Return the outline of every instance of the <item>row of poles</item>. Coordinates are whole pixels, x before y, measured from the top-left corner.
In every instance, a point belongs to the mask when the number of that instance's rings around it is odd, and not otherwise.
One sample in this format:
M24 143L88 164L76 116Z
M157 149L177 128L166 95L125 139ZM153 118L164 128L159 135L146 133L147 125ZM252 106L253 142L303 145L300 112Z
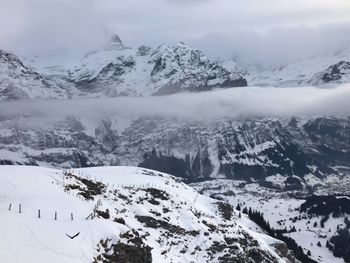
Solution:
M19 204L18 209L18 213L22 213L22 206L23 205ZM41 217L41 211L39 208L38 211L37 215L40 220ZM54 220L57 220L58 216L57 211L55 211L54 216ZM73 213L70 213L70 216L71 220L75 220L74 219ZM9 206L8 210L11 211L12 207L12 202ZM87 219L91 216L89 215L86 219Z

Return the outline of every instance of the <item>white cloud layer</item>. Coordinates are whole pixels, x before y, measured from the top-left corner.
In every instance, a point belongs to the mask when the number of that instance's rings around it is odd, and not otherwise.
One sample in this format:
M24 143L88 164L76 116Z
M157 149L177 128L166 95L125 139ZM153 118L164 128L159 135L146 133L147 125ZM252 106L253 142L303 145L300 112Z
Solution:
M0 117L18 119L20 124L30 122L34 119L51 120L56 120L72 115L85 118L93 118L107 116L129 120L145 116L175 117L184 119L205 120L209 121L220 118L236 119L260 117L287 117L298 116L302 117L315 116L350 116L350 84L331 89L319 89L311 87L291 88L258 88L252 87L225 89L200 93L185 93L167 96L133 98L131 97L100 99L47 100L20 102L2 102L0 106Z

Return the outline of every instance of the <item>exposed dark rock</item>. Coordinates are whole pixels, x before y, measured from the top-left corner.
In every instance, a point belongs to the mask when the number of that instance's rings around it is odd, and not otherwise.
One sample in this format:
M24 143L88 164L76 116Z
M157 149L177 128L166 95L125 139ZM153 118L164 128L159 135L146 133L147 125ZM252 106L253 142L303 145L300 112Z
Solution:
M105 218L103 219L108 219L110 218L110 214L108 209L107 209L104 211L98 210L97 208L96 213L99 217Z
M330 66L325 70L323 72L317 73L315 77L310 81L316 84L334 83L338 83L349 80L350 74L350 62L345 61L341 61L337 63Z
M163 200L169 200L169 194L165 191L154 188L148 188L144 189L141 189L151 195L153 198Z
M232 214L233 216L233 211L234 211L232 206L229 204L225 202L219 202L218 203L217 202L218 208L223 218L227 220L231 220Z
M289 250L287 245L283 242L277 242L271 245L275 248L275 250L280 257L288 259L290 263L298 263L301 262L297 260L294 256L293 252L290 250Z
M265 251L260 249L259 244L254 240L253 240L248 236L244 234L244 238L230 239L224 243L220 243L215 241L207 251L211 254L215 254L225 252L223 256L219 257L219 262L222 263L230 262L231 263L244 263L248 262L255 263L277 263L278 261ZM241 246L246 247L250 246L243 254L240 248Z
M88 200L94 200L94 197L102 194L105 192L106 186L102 183L97 181L95 182L91 180L85 178L79 177L71 173L67 173L66 172L65 177L69 179L70 178L74 179L77 182L74 184L66 184L65 186L65 190L67 191L74 190L78 190L78 193Z
M125 220L122 218L115 218L114 221L121 224L125 225Z
M110 240L100 241L100 247L102 247L104 251L98 256L94 258L94 263L102 262L105 263L152 263L152 254L151 252L152 248L144 244L143 240L136 231L130 231L120 236L122 241L116 244L108 245L109 241Z
M139 221L139 222L144 224L146 227L153 228L162 228L168 231L168 232L180 235L184 235L186 234L186 230L179 226L173 225L165 221L156 219L152 217L148 216L140 216L138 215L134 217Z

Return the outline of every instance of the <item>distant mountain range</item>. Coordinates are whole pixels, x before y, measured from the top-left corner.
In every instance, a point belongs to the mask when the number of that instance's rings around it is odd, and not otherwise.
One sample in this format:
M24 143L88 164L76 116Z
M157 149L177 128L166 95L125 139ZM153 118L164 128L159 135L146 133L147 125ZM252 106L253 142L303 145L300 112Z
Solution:
M200 121L196 120L151 116L132 119L123 119L116 115L83 117L75 114L73 108L71 115L64 117L58 116L48 117L39 121L34 117L22 115L14 117L0 116L7 121L0 122L0 164L27 164L54 167L81 167L115 165L134 165L161 171L181 177L190 182L223 178L255 182L265 186L282 190L316 188L331 179L337 184L350 170L350 119L337 117L293 118L256 118L248 120L236 120L228 118L217 120Z
M0 81L3 87L0 92L1 99L46 98L91 97L140 96L171 94L186 91L196 92L220 88L246 86L247 82L239 73L233 72L210 60L200 51L189 47L182 43L172 46L162 45L155 49L143 45L137 49L132 49L124 46L119 37L115 35L105 46L87 53L61 54L54 57L38 57L26 60L32 66L25 66L19 58L2 50L1 54L1 70ZM31 87L35 87L35 91Z
M213 61L207 58L203 52L188 46L181 42L174 46L161 45L155 49L145 46L140 46L137 50L125 46L116 34L107 44L98 49L88 52L63 53L52 56L40 56L22 59L13 54L0 50L0 100L26 99L92 97L141 96L164 95L187 91L188 92L197 92L220 88L240 87L245 86L315 86L344 83L350 81L350 52L344 51L329 55L271 66L241 65L231 59Z

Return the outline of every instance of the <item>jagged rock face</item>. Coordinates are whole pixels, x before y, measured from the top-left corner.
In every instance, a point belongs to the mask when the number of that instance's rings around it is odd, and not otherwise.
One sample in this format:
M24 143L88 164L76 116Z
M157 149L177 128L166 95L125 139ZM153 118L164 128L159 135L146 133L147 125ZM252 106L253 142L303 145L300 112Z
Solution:
M210 61L203 53L198 50L191 48L181 43L176 46L171 48L163 45L156 49L151 56L150 61L154 65L151 74L152 81L155 83L159 83L160 88L155 94L164 94L175 93L182 90L198 91L209 90L214 87L229 87L246 86L247 83L239 74L230 72L221 66Z
M311 174L321 178L333 173L340 173L331 167L338 166L348 166L346 159L349 159L349 120L319 118L310 120L301 126L295 124L295 119L285 125L278 120L260 120L236 122L224 121L208 125L202 123L184 125L180 128L168 129L158 137L148 135L149 142L142 141L138 147L148 143L150 148L154 145L154 150L144 156L144 160L140 165L151 168L163 170L178 175L184 174L191 181L205 179L221 175L227 178L236 179L264 181L266 177L279 174L288 177L286 184L289 189L300 188L303 184L304 175ZM152 129L155 134L160 134L152 120L144 129ZM139 135L138 124L127 131L129 136L133 136L133 131ZM331 136L330 132L335 132L341 136ZM166 127L165 123L160 127ZM329 144L333 146L324 147Z
M0 50L0 100L32 99L37 98L62 98L66 97L65 91L55 86L50 85L46 79L38 73L29 67L25 66L20 59L16 56L10 53Z
M350 118L317 118L305 120L261 119L242 121L221 120L209 122L199 121L195 122L168 118L147 118L143 117L131 122L125 130L119 132L113 128L113 120L95 121L96 125L91 133L91 124L75 118L69 118L54 125L39 129L2 125L0 140L0 158L7 162L35 163L61 167L73 167L107 165L137 165L162 171L182 177L191 182L219 177L259 182L267 186L274 187L266 178L273 176L283 176L285 190L289 190L302 187L306 184L305 177L311 175L322 180L331 174L340 175L349 170L350 148Z
M350 80L350 62L345 61L341 61L337 63L328 67L325 71L318 73L317 73L311 81L311 83L317 84L338 83L342 83L349 82Z
M350 130L349 125L349 120L342 122L337 122L336 119L326 118L318 118L313 122L307 123L304 127L309 136L312 143L318 146L317 151L312 152L312 157L322 160L323 165L328 162L333 166L340 164L346 165L349 161L350 154L349 151L350 140L349 135Z
M189 47L181 43L171 47L163 44L154 50L146 46L142 46L137 49L133 49L125 46L117 35L116 35L103 47L83 55L78 56L65 65L52 65L41 68L54 82L61 83L66 86L75 85L75 90L71 92L71 96L105 96L109 97L120 96L138 96L161 95L175 93L183 91L198 91L209 90L215 88L222 88L242 86L247 86L247 82L239 73L233 72L209 60L201 51Z

